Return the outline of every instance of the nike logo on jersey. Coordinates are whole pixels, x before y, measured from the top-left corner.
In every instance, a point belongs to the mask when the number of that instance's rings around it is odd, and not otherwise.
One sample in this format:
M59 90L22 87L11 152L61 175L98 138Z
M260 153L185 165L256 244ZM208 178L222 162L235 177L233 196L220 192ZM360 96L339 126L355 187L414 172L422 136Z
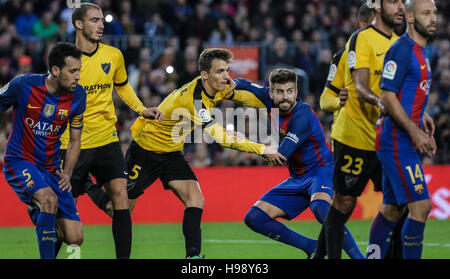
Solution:
M426 69L424 68L428 66L424 65L421 65L421 70Z
M385 52L381 53L377 53L376 55L377 57L382 56Z
M331 187L327 187L323 185L320 187L323 189L333 189Z
M37 106L33 106L29 104L28 105L27 107L30 109L38 109L42 107Z

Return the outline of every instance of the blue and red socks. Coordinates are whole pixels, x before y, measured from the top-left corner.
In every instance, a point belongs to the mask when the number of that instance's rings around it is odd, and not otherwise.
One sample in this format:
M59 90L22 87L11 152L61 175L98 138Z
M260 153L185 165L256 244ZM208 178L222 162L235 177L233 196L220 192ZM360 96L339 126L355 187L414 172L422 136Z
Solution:
M402 231L403 258L408 259L420 259L422 254L423 243L424 235L425 223L409 218L406 218Z
M369 244L367 254L368 259L373 257L383 259L388 251L390 246L394 230L398 222L393 222L388 220L380 211L373 222L371 226L369 237ZM377 247L373 249L370 247L375 247L372 245L377 245ZM374 253L379 254L379 255L372 254Z
M247 213L244 219L246 225L251 229L256 232L275 240L298 248L304 251L308 256L312 254L315 250L317 241L313 239L304 236L292 230L282 223L278 221L273 219L265 212L257 206L252 206Z
M56 219L56 215L54 214L43 212L39 212L41 213L37 216L36 223L36 234L37 234L39 250L41 259L55 259L55 244L57 240L57 236L55 226Z

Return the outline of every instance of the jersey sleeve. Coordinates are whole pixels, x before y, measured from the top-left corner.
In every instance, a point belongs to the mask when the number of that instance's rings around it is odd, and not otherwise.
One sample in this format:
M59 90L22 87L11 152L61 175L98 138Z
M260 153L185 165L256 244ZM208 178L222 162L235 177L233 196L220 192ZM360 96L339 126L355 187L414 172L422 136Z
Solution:
M240 78L235 80L236 87L232 94L227 99L231 100L235 102L244 106L252 107L257 108L265 108L270 109L272 106L272 101L269 94L269 87L262 86L255 83L252 83L244 79Z
M286 135L280 144L278 152L286 158L289 158L294 151L299 147L301 143L311 135L311 112L305 109L301 109L295 113L289 122L286 133Z
M380 87L381 89L395 93L399 93L405 78L410 69L411 61L410 50L409 50L401 44L397 44L390 48L385 57L381 80L380 81Z
M247 139L240 139L234 135L233 135L232 131L227 132L227 130L221 125L217 123L212 123L203 129L204 131L210 135L217 143L224 147L234 149L239 151L252 153L260 155L263 155L265 150L265 145L260 143L253 142Z
M320 98L320 107L321 109L329 112L333 112L340 109L340 104L339 95L340 89L344 87L345 77L345 63L343 55L346 49L341 49L335 54L331 62L329 72L325 86Z
M350 39L348 58L348 65L351 72L358 69L365 68L370 68L370 63L371 47L367 39L364 35L364 33L360 34L359 32L353 35Z
M327 87L325 87L320 97L320 108L325 111L332 112L336 111L336 110L340 109L340 101L338 93L335 92Z
M116 87L125 85L128 83L128 79L126 69L125 63L123 55L120 51L121 50L117 50L116 59L115 61L116 65L116 70L114 74L113 80L114 84Z
M8 109L8 108L16 103L21 89L21 85L22 83L21 81L22 77L16 77L0 89L0 110L4 111Z
M335 53L331 62L329 72L325 86L326 87L338 94L339 94L340 89L344 87L345 77L345 61L343 61L345 58L345 48L344 48Z
M82 129L83 127L83 115L86 108L86 94L84 89L79 89L81 90L79 96L80 96L78 105L74 111L74 115L70 120L70 128L75 129Z
M126 82L125 85L117 87L116 90L121 99L133 110L139 114L143 114L142 113L146 108L142 103L140 99L137 96L134 90L128 82Z

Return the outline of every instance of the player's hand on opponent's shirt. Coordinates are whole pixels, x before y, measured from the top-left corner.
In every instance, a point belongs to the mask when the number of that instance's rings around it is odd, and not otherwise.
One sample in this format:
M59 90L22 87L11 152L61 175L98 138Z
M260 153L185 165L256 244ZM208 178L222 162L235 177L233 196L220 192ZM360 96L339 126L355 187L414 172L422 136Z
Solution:
M59 179L58 187L63 191L67 191L70 192L72 188L70 181L70 177L66 173L58 171L57 169L56 174Z
M345 104L348 98L348 92L347 88L341 88L339 94L340 107L343 107Z
M278 146L273 145L271 146L266 146L265 149L263 156L265 158L268 160L270 164L275 165L284 165L287 160L285 157L278 152Z
M163 119L163 113L156 107L150 107L152 108L147 108L142 112L142 116L147 119L155 119L161 122Z

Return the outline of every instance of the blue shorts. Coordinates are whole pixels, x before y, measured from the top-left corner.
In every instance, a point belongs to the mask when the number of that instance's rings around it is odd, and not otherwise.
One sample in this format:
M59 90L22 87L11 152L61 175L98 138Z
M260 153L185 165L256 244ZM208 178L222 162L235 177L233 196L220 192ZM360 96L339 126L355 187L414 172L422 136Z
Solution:
M381 152L377 151L377 155L382 165L383 175L382 187L383 191L383 203L401 205L412 202L428 199L430 198L420 158L420 154L414 150L409 151L397 152Z
M58 200L58 205L57 218L62 218L71 220L80 221L80 218L71 192L61 190L58 186L59 178L55 175L47 171L45 168L37 166L31 162L20 159L5 158L4 171L5 179L13 189L19 197L21 201L27 204L31 204L33 195L39 190L46 187L50 187L57 196Z
M285 218L291 220L297 216L310 206L311 196L316 193L319 192L327 193L332 199L333 195L333 188L332 184L333 174L333 167L322 167L320 166L308 172L301 178L295 178L291 177L267 192L259 199L271 204L283 210L286 214Z

